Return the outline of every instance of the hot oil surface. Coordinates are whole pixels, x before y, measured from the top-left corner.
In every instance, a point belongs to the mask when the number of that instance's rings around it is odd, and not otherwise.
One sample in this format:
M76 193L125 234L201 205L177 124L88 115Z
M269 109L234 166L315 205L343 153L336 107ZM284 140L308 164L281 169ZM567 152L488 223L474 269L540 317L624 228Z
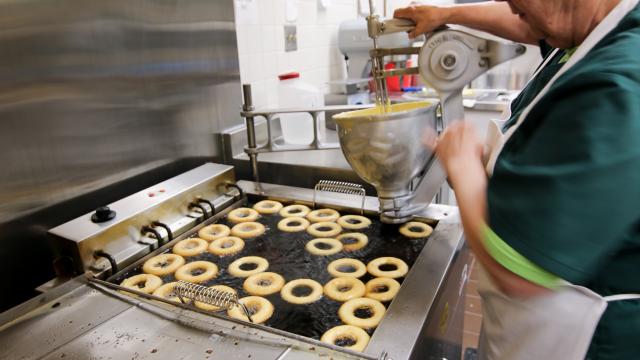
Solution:
M266 226L266 232L257 238L245 239L245 247L240 253L230 256L222 257L207 253L192 257L185 258L187 262L201 260L213 262L218 266L219 272L217 277L200 285L209 286L221 284L234 288L240 297L250 296L243 289L244 278L237 278L230 275L227 270L229 264L240 257L251 256L265 257L269 262L268 272L275 272L283 276L287 282L295 279L310 278L324 285L332 278L326 269L331 261L343 258L355 258L366 264L375 258L389 256L403 259L411 268L428 239L409 239L399 233L398 226L382 224L378 219L371 218L372 223L368 228L360 230L343 229L343 233L348 232L360 232L366 234L369 239L368 245L358 251L344 252L329 256L315 256L305 250L306 243L314 238L305 231L290 233L279 231L276 224L283 218L277 214L272 215L261 215L258 221ZM338 309L342 303L324 297L315 303L304 305L294 305L283 300L279 292L265 297L275 306L274 315L265 324L269 326L311 338L318 339L329 329L342 323L338 316ZM115 282L119 283L126 278L142 272L140 267L117 278ZM165 284L176 280L173 274L162 278ZM218 222L232 227L234 225L225 218ZM360 279L365 283L374 277L367 274ZM187 237L197 237L197 232L190 232ZM395 279L402 283L403 278Z

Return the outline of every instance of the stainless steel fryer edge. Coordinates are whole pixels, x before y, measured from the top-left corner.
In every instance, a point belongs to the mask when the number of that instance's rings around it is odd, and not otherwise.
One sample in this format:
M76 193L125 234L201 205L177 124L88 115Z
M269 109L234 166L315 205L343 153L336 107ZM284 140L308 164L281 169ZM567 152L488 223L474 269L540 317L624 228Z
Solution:
M446 205L430 204L419 216L427 220L437 220L437 224L432 235L408 273L398 294L389 307L383 320L374 333L364 353L376 356L386 351L392 360L410 359L420 339L428 318L432 311L438 295L438 290L443 286L449 270L464 244L463 231L458 208ZM239 181L238 185L248 194L265 196L269 198L310 203L313 199L313 190L309 189L272 184ZM321 204L353 211L359 211L359 202L341 194L324 193L318 197ZM368 196L365 200L365 212L371 215L378 214L378 199ZM466 282L466 271L460 281L459 286L464 286Z

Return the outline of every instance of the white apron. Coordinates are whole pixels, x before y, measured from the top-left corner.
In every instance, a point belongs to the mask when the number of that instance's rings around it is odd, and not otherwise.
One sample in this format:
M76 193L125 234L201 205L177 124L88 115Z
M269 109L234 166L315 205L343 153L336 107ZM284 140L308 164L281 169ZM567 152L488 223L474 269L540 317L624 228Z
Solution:
M565 282L555 291L547 295L526 299L507 297L495 284L481 267L478 290L483 302L483 321L479 347L479 359L504 360L563 360L584 359L590 345L593 335L608 302L635 299L640 299L640 294L630 294L602 297L589 289ZM526 118L535 104L546 94L553 83L570 68L579 61L631 11L635 8L640 0L622 0L616 7L592 32L579 47L568 61L524 110L515 125L502 134L500 124L490 122L487 138L487 173L491 175L497 159L505 144ZM552 54L534 76L538 74L556 54Z

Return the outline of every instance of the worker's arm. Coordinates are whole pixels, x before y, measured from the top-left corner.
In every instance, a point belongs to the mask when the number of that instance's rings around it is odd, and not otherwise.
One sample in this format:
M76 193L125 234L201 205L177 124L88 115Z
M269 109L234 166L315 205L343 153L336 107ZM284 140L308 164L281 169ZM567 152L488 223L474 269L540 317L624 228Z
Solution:
M518 275L504 267L493 258L489 253L483 242L487 220L487 179L482 160L483 145L478 138L472 125L462 122L457 122L449 126L436 142L428 145L435 148L436 153L447 173L450 183L455 190L456 198L460 211L466 238L475 256L492 278L498 287L509 296L522 297L530 297L544 294L551 291L545 287L534 283Z
M490 1L485 3L457 5L442 7L426 5L412 5L408 7L397 9L394 13L394 17L410 19L416 23L416 28L409 35L413 38L425 33L429 33L442 26L448 24L462 25L498 36L515 42L538 45L540 39L531 29L529 25L517 15L513 14L507 2L498 2Z

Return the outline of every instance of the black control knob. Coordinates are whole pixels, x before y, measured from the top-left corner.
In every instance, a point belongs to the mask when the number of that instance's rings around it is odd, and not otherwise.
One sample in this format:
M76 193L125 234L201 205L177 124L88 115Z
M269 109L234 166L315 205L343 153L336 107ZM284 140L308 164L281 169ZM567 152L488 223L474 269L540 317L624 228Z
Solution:
M103 206L98 208L97 208L95 212L91 217L91 221L95 223L101 223L106 222L112 219L116 216L116 212L111 210L108 206Z

